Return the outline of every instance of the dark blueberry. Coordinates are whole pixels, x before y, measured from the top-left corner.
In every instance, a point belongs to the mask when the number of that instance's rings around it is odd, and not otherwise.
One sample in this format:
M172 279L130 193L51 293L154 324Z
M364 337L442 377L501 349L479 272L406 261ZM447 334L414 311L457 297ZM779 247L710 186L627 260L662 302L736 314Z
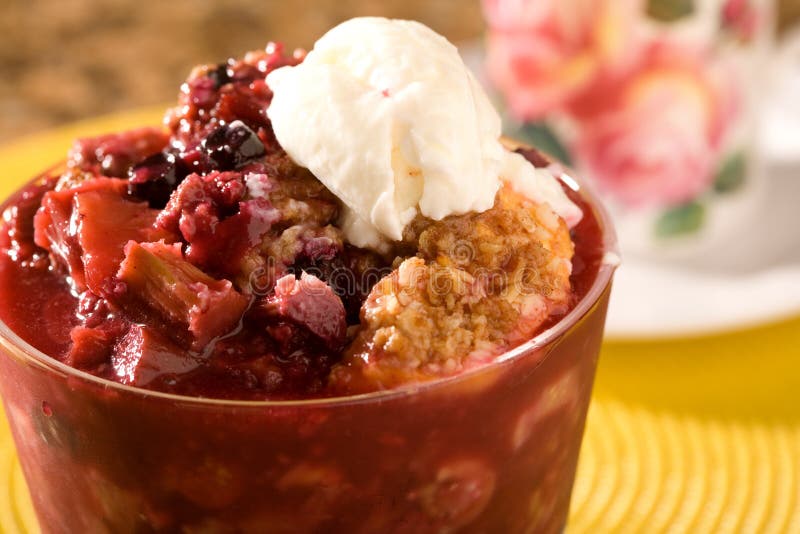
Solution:
M214 83L215 89L219 89L224 85L231 82L233 80L229 74L229 68L228 63L221 63L207 73L208 78L210 78Z
M265 155L265 147L257 134L242 122L237 120L222 126L211 132L203 142L203 146L209 158L218 166L219 170L232 170L237 169L253 160Z
M172 153L157 153L147 158L129 170L129 178L128 189L130 194L136 197L147 201L151 207L160 209L165 207L172 193L177 186L188 173L182 161L178 159Z

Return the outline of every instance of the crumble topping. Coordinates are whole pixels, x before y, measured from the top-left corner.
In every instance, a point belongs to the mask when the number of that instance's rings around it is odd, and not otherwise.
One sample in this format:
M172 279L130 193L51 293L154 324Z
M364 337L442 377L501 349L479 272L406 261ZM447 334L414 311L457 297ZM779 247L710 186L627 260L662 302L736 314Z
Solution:
M571 297L570 278L573 247L566 224L545 205L536 204L505 186L498 193L494 207L484 212L448 217L439 222L419 217L405 231L404 244L417 251L416 256L400 261L396 269L373 288L362 308L362 329L353 343L345 352L343 363L333 369L332 382L348 391L379 389L451 375L486 361L532 336L548 318L566 312Z

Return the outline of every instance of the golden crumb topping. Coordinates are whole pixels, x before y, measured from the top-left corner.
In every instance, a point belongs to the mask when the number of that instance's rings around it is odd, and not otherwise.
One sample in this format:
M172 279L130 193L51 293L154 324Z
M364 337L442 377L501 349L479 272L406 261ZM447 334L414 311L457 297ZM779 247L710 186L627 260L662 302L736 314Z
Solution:
M393 272L374 286L361 311L361 330L331 375L332 385L347 391L368 391L452 375L481 362L531 337L550 315L564 312L569 304L571 264L573 246L566 224L546 205L534 203L505 186L499 191L493 208L484 212L450 216L441 221L419 218L410 224L404 235L405 245L418 251L416 256L399 262Z

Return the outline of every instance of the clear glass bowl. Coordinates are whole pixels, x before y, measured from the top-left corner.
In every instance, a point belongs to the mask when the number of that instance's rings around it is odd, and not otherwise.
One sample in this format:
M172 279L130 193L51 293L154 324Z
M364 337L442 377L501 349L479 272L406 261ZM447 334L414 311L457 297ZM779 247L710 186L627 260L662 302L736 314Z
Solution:
M246 533L321 532L561 532L564 527L605 320L614 262L604 262L584 298L558 323L489 365L452 378L405 389L344 398L281 402L242 402L183 397L124 386L78 371L34 349L0 321L0 391L43 532L242 532ZM610 222L590 192L578 192L594 209L605 253L616 254L616 240Z

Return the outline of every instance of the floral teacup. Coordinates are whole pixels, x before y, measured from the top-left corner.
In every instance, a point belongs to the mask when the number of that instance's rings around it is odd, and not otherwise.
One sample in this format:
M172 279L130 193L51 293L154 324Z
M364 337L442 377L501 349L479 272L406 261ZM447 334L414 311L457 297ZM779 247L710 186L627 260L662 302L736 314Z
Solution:
M616 217L623 251L683 257L727 240L755 214L760 202L760 167L755 153L759 95L764 93L766 56L773 27L769 0L483 0L489 29L486 67L490 79L505 100L511 135L530 141L592 178Z

